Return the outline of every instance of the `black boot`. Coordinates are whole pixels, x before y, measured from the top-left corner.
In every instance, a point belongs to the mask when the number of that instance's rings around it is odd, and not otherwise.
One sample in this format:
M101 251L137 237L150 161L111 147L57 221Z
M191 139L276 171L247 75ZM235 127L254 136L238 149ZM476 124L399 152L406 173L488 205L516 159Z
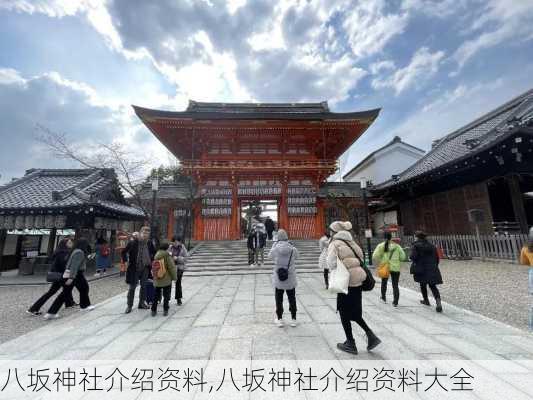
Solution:
M422 299L424 300L420 300L420 303L423 305L430 306L430 303L428 299Z
M337 346L338 349L344 351L348 353L357 355L358 353L357 348L354 341L348 341L348 340L343 343L338 343Z
M439 298L437 299L436 300L436 312L440 313L444 310L442 310L441 299Z
M367 334L368 343L367 346L367 351L370 351L376 347L381 343L381 340L371 331L370 330Z

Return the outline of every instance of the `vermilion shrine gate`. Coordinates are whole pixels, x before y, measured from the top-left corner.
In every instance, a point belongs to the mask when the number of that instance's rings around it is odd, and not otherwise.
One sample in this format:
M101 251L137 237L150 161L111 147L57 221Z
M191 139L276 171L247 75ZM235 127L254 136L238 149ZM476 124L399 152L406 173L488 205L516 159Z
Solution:
M135 113L151 131L180 161L184 170L195 179L198 189L198 198L194 204L194 231L193 236L195 240L233 240L241 237L241 205L252 200L271 200L277 203L279 227L287 230L290 237L296 239L319 238L323 233L325 225L324 204L317 196L319 187L337 169L337 159L368 128L378 115L379 109L360 112L338 113L330 112L327 102L315 103L281 104L207 103L191 101L184 112L173 112L148 109L134 106Z

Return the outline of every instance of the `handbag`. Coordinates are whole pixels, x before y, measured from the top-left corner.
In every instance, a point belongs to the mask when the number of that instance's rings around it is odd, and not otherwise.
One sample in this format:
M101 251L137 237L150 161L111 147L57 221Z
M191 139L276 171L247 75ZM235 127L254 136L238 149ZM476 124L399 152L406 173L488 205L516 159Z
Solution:
M287 280L288 279L290 263L291 263L293 251L291 249L290 257L287 266L287 268L278 268L277 271L278 279L282 282Z
M338 256L335 269L330 271L330 277L328 290L333 293L340 293L347 294L348 290L350 275L348 270L342 261Z
M60 282L63 278L63 273L59 272L51 271L47 273L46 277L46 281L50 283Z
M387 261L380 263L377 269L377 275L382 279L388 279L390 276L390 261L396 249L396 246L391 252L389 256Z
M366 277L361 286L362 291L372 291L375 286L375 280L371 272L368 268L366 264L359 256L355 250L353 249L348 241L341 239L337 239L335 240L340 240L347 244L350 248L359 262L361 267L365 271L366 275Z

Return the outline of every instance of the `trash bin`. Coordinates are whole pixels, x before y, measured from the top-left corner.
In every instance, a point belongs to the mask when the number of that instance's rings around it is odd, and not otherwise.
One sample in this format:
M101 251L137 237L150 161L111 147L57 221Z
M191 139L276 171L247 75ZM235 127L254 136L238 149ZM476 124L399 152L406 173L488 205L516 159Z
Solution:
M18 270L18 274L21 275L33 275L34 273L34 266L36 261L36 257L22 257L20 261Z

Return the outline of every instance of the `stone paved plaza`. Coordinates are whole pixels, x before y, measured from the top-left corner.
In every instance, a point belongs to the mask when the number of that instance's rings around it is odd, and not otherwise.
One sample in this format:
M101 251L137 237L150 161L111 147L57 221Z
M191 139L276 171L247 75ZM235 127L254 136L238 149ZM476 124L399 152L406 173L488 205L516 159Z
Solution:
M391 360L464 360L485 360L478 363L486 374L498 373L500 391L488 391L471 398L490 398L495 393L508 393L511 400L533 398L533 385L524 383L533 381L533 342L533 336L528 333L444 303L444 314L437 314L433 309L418 304L419 294L403 287L399 308L380 302L377 290L364 294L364 316L368 323L384 342L371 353L366 351L365 338L360 330L354 325L359 352L357 357L336 350L336 343L344 340L342 328L335 312L335 296L324 289L321 274L300 274L297 292L299 325L295 328L287 326L281 329L273 325L274 300L269 275L232 275L188 277L184 281L185 301L181 308L172 303L169 316L151 317L149 310L135 310L130 314L124 314L125 292L98 305L94 311L87 313L81 312L49 323L44 327L0 345L0 358L6 360L196 360L206 363L221 360L236 360L253 362L261 360L291 360L296 363L305 360L322 360L342 366L350 365L350 360L384 361Z

